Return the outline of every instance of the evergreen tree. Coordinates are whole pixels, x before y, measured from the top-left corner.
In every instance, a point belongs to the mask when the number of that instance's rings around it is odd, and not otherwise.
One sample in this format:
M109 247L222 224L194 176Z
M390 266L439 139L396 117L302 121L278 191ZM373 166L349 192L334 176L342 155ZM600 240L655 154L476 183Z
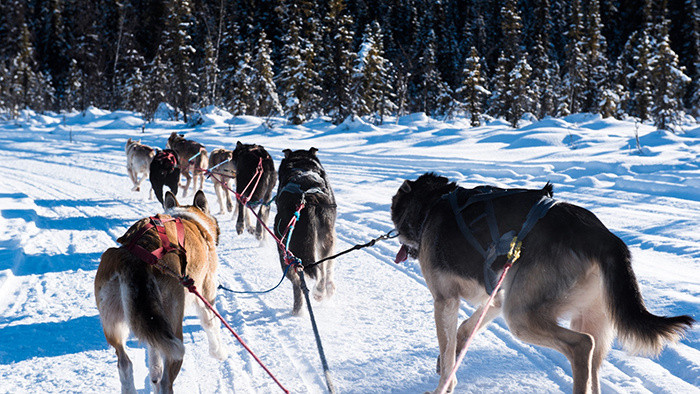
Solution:
M506 89L509 82L509 72L508 68L509 64L509 60L502 51L493 73L490 85L491 87L491 95L488 100L488 112L495 117L505 117L509 104L507 101L508 97L506 93Z
M339 123L352 114L353 109L352 96L352 72L356 54L352 49L353 39L353 18L345 11L346 5L344 0L330 0L329 9L323 24L324 34L323 44L326 49L324 58L320 67L325 94L323 99L327 113L332 116L335 123Z
M145 85L147 93L147 100L144 104L144 115L148 121L151 121L160 103L165 103L167 98L170 70L159 50L156 55L147 68L148 72L145 77Z
M449 87L442 79L437 68L436 61L436 44L434 31L431 29L427 34L421 55L418 59L418 65L415 71L415 87L414 98L416 101L417 110L424 112L429 115L433 115L437 113L448 115L447 111L451 108L452 94Z
M257 53L252 63L252 74L250 83L252 90L254 99L252 113L257 116L269 116L282 113L282 108L279 101L275 83L273 79L273 64L270 55L270 43L264 31L261 31L257 46Z
M541 0L535 3L537 3L533 12L533 22L530 27L531 34L533 34L531 55L529 62L532 66L531 83L534 95L540 98L534 104L533 110L540 119L546 116L552 116L556 114L557 107L556 100L556 85L553 84L554 77L558 77L558 69L556 62L552 62L550 55L550 49L551 45L548 32L551 28L552 24L550 13L550 4L549 0Z
M511 71L509 75L509 84L506 90L506 94L511 101L506 113L506 120L515 128L525 112L529 112L533 106L534 94L530 88L529 81L532 69L527 62L527 54L525 53Z
M582 104L582 110L589 112L598 112L603 98L603 94L609 95L610 91L606 88L609 84L608 80L607 59L605 55L606 49L606 42L601 32L602 28L601 24L599 4L598 0L589 0L588 9L586 16L586 22L584 44L584 55L586 59L585 84L584 100Z
M5 72L5 78L6 104L12 116L16 115L18 110L24 108L33 108L41 110L49 103L45 101L45 94L51 92L44 75L38 72L38 68L35 56L35 52L27 24L23 23L21 26L21 35L19 39L18 51L12 60Z
M51 76L51 81L55 96L55 100L51 100L55 105L54 109L60 109L64 106L65 92L68 78L70 62L69 51L69 45L63 18L63 4L62 0L46 0L40 4L39 31L37 35L37 50L40 70Z
M199 106L203 107L215 104L216 100L215 93L216 92L215 85L219 70L218 69L216 55L216 49L211 39L208 35L205 39L204 56L203 63L199 72L200 87L199 100Z
M567 101L567 108L570 113L578 113L585 109L585 100L587 77L587 67L588 63L586 57L585 40L583 35L584 31L580 2L579 0L572 0L569 18L569 29L567 35L568 42L566 48L566 61L564 70L565 74L563 80L566 91Z
M245 52L241 55L241 59L231 80L233 80L231 100L228 105L228 107L234 115L239 115L252 114L256 107L255 100L255 93L251 84L252 83L254 71L251 65L252 61L252 57L249 52Z
M167 12L165 24L163 44L163 56L172 76L167 92L167 98L176 109L176 117L178 112L182 112L184 121L186 122L194 96L198 90L196 82L196 76L193 72L192 57L196 51L192 46L190 31L193 21L189 0L167 0L166 7Z
M364 38L357 56L357 65L355 69L355 87L354 96L355 112L358 116L375 115L379 123L383 123L383 116L396 108L391 100L392 94L389 88L391 85L390 64L384 56L381 28L377 22L373 22Z
M629 76L634 82L634 89L630 91L630 95L631 105L629 114L638 117L643 121L650 118L651 107L653 98L652 87L652 80L650 64L650 59L652 48L651 37L644 31L641 38L641 44L638 50L636 58L636 70Z
M319 79L318 73L314 69L314 63L316 56L313 50L313 44L311 40L302 37L303 14L301 9L295 7L291 10L280 7L280 11L283 15L287 28L287 34L283 37L284 47L282 61L282 68L278 80L278 85L282 94L284 111L292 124L301 124L314 114L320 100L321 89L318 85Z
M491 93L485 88L486 80L482 74L481 65L481 60L478 55L476 48L472 46L470 56L466 59L464 69L462 73L462 81L461 85L456 91L457 98L463 103L464 109L470 116L471 120L471 125L475 127L481 124L480 117L482 113L483 99Z
M652 48L653 52L649 64L651 71L651 83L653 94L651 113L655 125L660 129L671 129L680 123L680 116L682 112L682 99L685 85L690 82L690 78L684 74L679 64L677 54L671 49L669 37L669 20L665 18L666 8L665 0L661 4L662 10L661 20L658 25L659 30L656 44Z
M250 56L240 36L240 29L238 23L234 18L236 14L237 9L232 9L225 13L224 18L224 26L219 50L220 54L218 57L218 68L221 69L221 76L217 81L218 88L221 103L223 107L235 114L242 114L238 104L241 97L237 94L239 82L238 73L240 70L239 65L243 58L244 53L248 53L248 61L243 63L249 67Z
M492 83L491 110L495 116L504 116L515 128L521 116L526 112L532 112L532 92L528 89L531 69L526 59L527 54L523 55L520 46L521 39L522 23L517 9L515 0L508 0L501 10L502 20L502 27L504 39L503 44L503 52L499 58Z

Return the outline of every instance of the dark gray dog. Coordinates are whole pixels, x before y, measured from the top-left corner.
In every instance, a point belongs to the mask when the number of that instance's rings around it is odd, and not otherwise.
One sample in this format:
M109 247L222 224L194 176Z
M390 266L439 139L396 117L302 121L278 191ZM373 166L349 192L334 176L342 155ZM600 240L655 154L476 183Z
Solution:
M689 316L663 317L652 314L645 308L631 265L631 255L626 245L603 225L593 213L581 207L551 200L551 185L539 190L518 190L511 192L489 187L464 189L444 178L428 172L414 181L405 181L393 198L391 212L402 245L401 258L408 252L418 258L426 283L434 298L434 315L440 351L439 366L440 377L439 388L453 389L457 380L447 381L455 362L456 352L475 327L489 297L486 289L491 287L490 269L499 277L506 260L502 256L485 268L481 253L495 236L520 232L526 222L535 226L522 238L522 254L507 275L480 328L502 313L512 333L523 341L557 350L565 355L571 363L575 393L599 392L598 371L616 334L625 348L633 352L656 354L668 343L677 341L695 321ZM457 328L459 306L461 297L479 308ZM529 222L529 214L544 200L550 207L539 221ZM571 318L570 328L561 327L559 321Z
M325 171L316 155L317 149L313 147L309 150L284 150L285 157L280 164L279 173L279 186L276 200L277 212L274 223L275 235L282 237L303 196L305 202L305 206L293 231L289 246L290 251L301 260L305 266L332 254L334 249L335 235L336 205L334 196ZM333 279L333 259L317 265L311 265L304 269L305 274L317 281L312 294L317 301L331 297L335 291L335 285ZM287 271L287 277L293 284L294 305L292 311L292 315L298 315L305 302L300 285L300 279L294 268ZM283 270L285 267L284 254L280 250L280 259Z
M270 213L270 201L277 179L277 175L273 160L264 147L254 144L242 144L239 140L230 160L234 163L236 175L236 192L250 199L248 204L252 207L259 206L258 215L262 221L266 223ZM265 235L261 222L257 220L255 228L250 222L250 213L238 200L238 214L236 230L239 235L243 233L245 226L250 233L254 233L257 239L263 240ZM262 175L258 182L254 178L259 164L262 159Z

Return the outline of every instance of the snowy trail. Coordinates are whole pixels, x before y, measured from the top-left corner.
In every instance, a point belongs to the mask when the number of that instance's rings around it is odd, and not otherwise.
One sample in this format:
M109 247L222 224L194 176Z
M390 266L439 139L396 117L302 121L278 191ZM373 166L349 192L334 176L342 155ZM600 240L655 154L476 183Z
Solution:
M389 210L392 196L403 181L433 170L468 186L486 183L504 186L541 187L548 181L555 182L555 196L590 209L631 247L636 271L647 306L656 313L700 315L700 238L697 225L700 215L698 148L691 138L656 147L659 158L639 158L624 151L615 153L627 137L611 124L609 132L622 134L620 139L584 134L580 125L550 131L562 140L572 133L581 133L576 151L556 143L534 152L531 135L545 135L551 126L512 131L497 124L477 134L458 125L418 120L363 133L340 133L324 122L311 131L285 127L286 134L255 132L255 123L243 123L227 132L226 128L204 127L197 136L208 148L234 145L237 139L265 144L278 165L282 149L317 146L338 200L337 252L391 230ZM91 287L100 254L137 219L160 212L158 202L148 199L147 181L139 193L133 193L125 170L123 144L127 137L144 137L144 142L161 147L172 129L189 132L176 123L160 122L144 135L135 130L107 130L76 122L73 126L76 143L69 143L61 126L49 124L32 125L30 135L21 127L0 124L0 348L0 392L113 392L119 389L115 356L103 337ZM336 259L337 296L323 303L312 302L336 387L342 393L414 393L434 389L439 378L434 372L437 349L430 296L415 260L397 266L392 262L399 243L391 239ZM292 286L285 279L280 288L268 294L242 295L220 291L216 306L221 313L287 388L296 393L324 393L326 385L308 317L291 318ZM512 335L501 317L476 339L459 373L458 392L571 392L572 383L569 362L558 352L522 343ZM616 345L600 371L603 392L700 392L700 331L696 326L680 344L668 348L656 359L629 356ZM231 356L222 363L209 356L205 335L192 311L184 322L186 356L175 386L176 392L217 392L256 393L279 392L277 386L222 326L222 334ZM274 243L269 239L262 245L249 234L237 235L230 214L217 215L221 228L219 281L233 290L263 290L274 286L282 275ZM132 339L128 343L138 391L149 392L145 350ZM212 186L207 182L204 189L214 212L219 212ZM463 304L462 319L474 311ZM181 203L191 203L191 196L179 197Z

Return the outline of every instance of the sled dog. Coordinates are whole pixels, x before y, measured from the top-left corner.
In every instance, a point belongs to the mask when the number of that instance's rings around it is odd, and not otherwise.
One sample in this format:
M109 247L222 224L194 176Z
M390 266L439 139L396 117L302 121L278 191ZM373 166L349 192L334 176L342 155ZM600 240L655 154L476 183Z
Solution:
M192 181L193 190L202 190L203 187L204 177L202 170L208 168L208 155L205 147L197 142L185 139L183 135L172 132L166 143L166 148L174 150L178 156L181 173L186 179L186 183L183 188L183 197L186 196L191 182ZM196 186L199 179L199 188ZM190 164L190 158L192 161Z
M180 170L178 166L178 158L177 153L169 148L164 150L158 150L150 164L150 172L149 179L152 185L152 189L161 205L164 203L163 196L163 186L168 186L173 194L177 196L180 176Z
M236 192L250 199L248 205L254 207L259 204L258 215L266 224L270 210L270 200L277 180L277 176L273 160L264 147L254 144L244 144L238 141L235 149L232 154L232 160L235 166L236 176ZM237 202L238 208L236 230L239 235L243 233L245 226L249 233L254 233L257 239L264 240L264 234L262 225L259 221L254 228L251 223L250 213L239 200ZM254 177L261 159L262 159L262 175L258 182Z
M127 171L133 184L132 191L140 191L140 186L143 181L149 174L149 166L155 154L155 150L153 148L141 143L140 141L135 141L130 138L126 141L125 149L127 160ZM139 174L144 174L140 179Z
M281 237L303 198L306 206L302 211L293 231L289 246L290 251L306 265L331 255L334 251L336 210L335 198L325 171L316 155L317 149L313 147L309 150L283 150L285 156L280 165L279 172L279 183L276 201L277 213L274 222L274 230L277 237ZM333 259L317 265L312 265L304 269L305 274L317 280L312 294L317 301L331 297L335 291L335 285L333 279ZM288 269L287 276L293 285L294 301L292 315L299 315L304 302L299 276L294 269ZM280 261L284 270L285 266L284 254L280 250Z
M125 350L125 342L130 331L147 346L150 379L157 393L172 393L172 384L179 372L184 355L183 336L183 318L186 305L194 302L202 325L207 334L210 354L220 360L226 357L225 349L220 339L219 323L214 314L184 288L177 278L169 275L160 268L150 265L134 254L134 248L140 248L145 253L153 252L165 246L156 228L149 228L152 218L146 218L134 223L118 241L121 247L107 249L102 255L95 279L95 295L102 325L107 342L116 349L118 360L118 369L123 393L135 393L132 363ZM186 273L206 300L213 306L217 287L216 271L217 263L216 246L218 242L219 228L216 219L210 215L206 198L201 190L195 194L193 206L180 206L172 193L167 192L164 200L165 214L159 214L156 218L162 221L168 241L180 250L185 249L184 254L173 251L166 253L159 261L178 275ZM175 223L174 218L180 219L182 225Z
M665 317L654 315L646 309L632 268L630 251L620 238L611 233L591 211L568 203L556 202L522 239L521 257L513 265L479 329L502 313L512 333L525 342L554 349L564 354L571 363L574 393L600 392L598 372L615 336L629 352L657 355L667 343L676 342L695 321L689 316ZM515 193L499 193L500 189L483 187L501 197L469 203L464 201L481 189L462 189L444 177L428 172L414 181L406 180L392 199L391 216L403 245L396 260L401 260L407 252L418 258L423 275L434 300L434 315L439 347L438 369L440 374L438 390L444 387L451 391L458 381L446 381L455 363L456 353L475 327L488 299L486 270L482 256L464 234L471 233L480 245L488 246L492 239L490 227L495 224L500 235L521 229L531 209L542 199L551 197L551 184L540 190L525 190ZM479 308L457 328L460 298ZM499 278L506 261L502 255L490 267ZM570 319L570 327L561 326L560 319ZM488 221L490 203L495 221Z
M233 206L229 190L231 190L231 180L236 177L235 163L232 161L233 153L232 151L220 148L212 151L209 161L209 170L213 172L211 176L220 209L219 214L225 213L224 202L224 197L226 202L226 209L229 213L233 210Z

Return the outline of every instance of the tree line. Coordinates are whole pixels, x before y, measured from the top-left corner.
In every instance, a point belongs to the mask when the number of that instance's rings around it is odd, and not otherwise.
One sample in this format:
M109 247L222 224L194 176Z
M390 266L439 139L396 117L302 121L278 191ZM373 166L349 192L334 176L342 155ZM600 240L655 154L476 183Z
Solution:
M653 121L659 128L672 129L683 113L700 116L700 21L697 0L416 0L242 0L3 0L0 4L0 110L15 115L19 109L53 110L84 109L91 105L104 108L134 110L151 119L160 102L169 102L186 121L196 109L214 104L237 115L284 116L295 125L322 114L339 123L350 115L363 116L380 123L386 115L420 112L446 117L464 114L477 126L485 114L504 118L514 126L528 112L539 118L583 112Z

